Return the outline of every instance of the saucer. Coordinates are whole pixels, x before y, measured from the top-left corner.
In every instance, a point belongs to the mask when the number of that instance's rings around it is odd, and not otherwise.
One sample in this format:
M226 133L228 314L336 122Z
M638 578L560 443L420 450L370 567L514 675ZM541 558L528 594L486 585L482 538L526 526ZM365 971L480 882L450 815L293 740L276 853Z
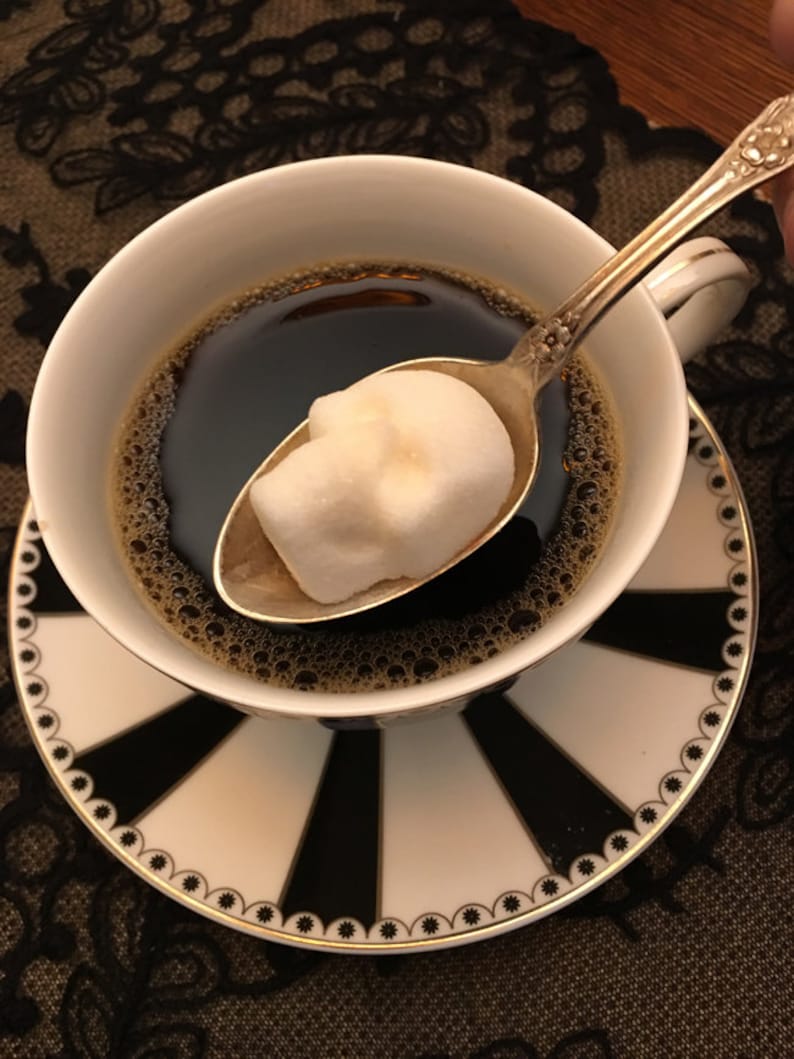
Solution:
M655 839L685 805L717 757L741 701L753 652L757 617L757 575L752 534L739 483L715 432L690 397L690 447L681 489L666 530L632 584L586 635L502 692L481 695L464 713L447 713L380 731L331 731L315 723L254 718L198 694L154 670L126 651L85 613L62 582L44 547L29 505L15 547L11 575L11 648L20 701L36 745L63 796L91 830L118 858L158 889L203 915L265 939L334 951L384 953L446 947L480 940L529 924L573 902L620 870Z

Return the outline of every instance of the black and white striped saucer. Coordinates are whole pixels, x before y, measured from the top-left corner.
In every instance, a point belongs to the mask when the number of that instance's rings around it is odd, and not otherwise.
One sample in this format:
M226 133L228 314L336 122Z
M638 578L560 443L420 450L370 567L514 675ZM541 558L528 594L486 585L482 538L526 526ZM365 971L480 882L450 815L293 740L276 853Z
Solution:
M419 723L368 732L332 732L316 724L255 719L197 694L145 665L118 645L79 607L58 575L41 541L30 506L17 539L11 575L11 649L20 699L35 742L63 795L90 829L126 864L159 889L213 920L272 940L339 951L402 952L473 942L530 923L570 903L617 872L657 836L688 800L719 752L743 694L755 642L757 579L752 536L740 487L717 437L693 401L690 451L681 490L668 526L651 556L628 589L580 642L524 676L505 694L483 696L462 715L440 715Z

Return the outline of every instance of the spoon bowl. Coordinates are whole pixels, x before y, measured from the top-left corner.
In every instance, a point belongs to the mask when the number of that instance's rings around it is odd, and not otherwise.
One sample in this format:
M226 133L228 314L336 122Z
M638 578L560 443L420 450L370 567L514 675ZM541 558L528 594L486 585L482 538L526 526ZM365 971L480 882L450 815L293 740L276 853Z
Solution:
M434 358L404 362L385 370L424 369L450 374L474 387L493 407L508 431L517 465L512 488L494 521L450 561L424 578L383 581L336 604L320 604L302 592L263 533L249 502L250 485L308 439L308 420L299 426L267 457L243 487L222 526L213 557L213 578L217 591L229 606L253 619L278 623L312 623L352 615L406 594L457 564L495 535L515 513L533 486L541 452L535 404L544 385L565 367L579 344L598 319L695 227L739 195L794 164L794 94L775 100L740 134L714 164L665 211L582 283L558 308L527 330L506 359L496 364L450 358Z
M380 582L340 603L322 604L303 593L261 528L249 500L251 484L262 475L275 468L292 451L309 440L307 419L285 438L252 475L238 495L223 524L213 558L213 577L217 591L231 608L251 618L278 623L306 624L356 614L408 593L430 579L404 578ZM516 471L511 489L494 521L464 549L431 576L436 577L467 557L495 534L508 522L532 488L539 464L540 441L535 410L537 391L531 384L531 375L516 368L509 359L497 363L447 358L423 358L391 366L376 374L407 369L436 371L453 376L475 388L489 401L508 431L515 456Z

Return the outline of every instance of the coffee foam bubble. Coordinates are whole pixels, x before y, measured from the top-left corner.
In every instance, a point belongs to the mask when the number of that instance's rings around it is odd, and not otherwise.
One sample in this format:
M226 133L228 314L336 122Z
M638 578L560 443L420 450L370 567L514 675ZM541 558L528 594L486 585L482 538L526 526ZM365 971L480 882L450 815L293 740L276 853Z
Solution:
M570 483L557 527L523 585L461 617L436 616L380 629L358 623L332 622L322 627L275 627L251 621L225 607L203 578L175 552L168 531L169 512L158 457L163 431L175 407L180 380L191 356L204 337L263 299L280 299L314 284L375 275L417 277L417 269L355 263L292 274L275 283L256 288L227 305L163 360L151 373L133 401L120 432L113 468L113 501L120 544L134 580L157 616L180 638L219 665L280 687L329 692L366 691L416 684L477 665L531 635L571 598L591 569L608 534L621 479L621 453L609 396L586 356L577 355L566 371L571 419L564 459ZM423 268L420 273L463 285L479 294L495 311L532 324L532 311L516 297L457 273Z

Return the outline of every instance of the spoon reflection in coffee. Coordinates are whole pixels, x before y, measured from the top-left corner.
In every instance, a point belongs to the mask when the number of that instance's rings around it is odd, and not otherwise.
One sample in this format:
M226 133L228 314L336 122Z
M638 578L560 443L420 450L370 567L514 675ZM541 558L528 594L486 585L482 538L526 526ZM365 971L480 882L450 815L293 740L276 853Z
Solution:
M596 271L556 309L527 330L504 361L495 363L436 357L404 362L316 403L320 426L312 428L312 417L296 428L263 462L242 489L223 524L212 559L215 588L228 605L251 618L273 622L310 623L355 614L399 597L449 569L489 540L512 518L532 487L538 468L540 448L536 404L543 387L565 368L579 343L602 314L698 224L743 192L794 164L794 94L774 101L735 140L711 168L655 220ZM499 489L479 493L477 483L490 477L479 472L493 463L499 483L509 462L503 436L493 427L494 449L471 463L472 477L449 507L442 473L439 495L424 505L428 513L481 511L482 526L461 520L462 542L451 533L431 562L427 549L409 544L396 531L402 512L367 507L364 521L356 521L355 505L362 502L355 483L376 482L385 463L397 464L408 497L418 474L397 419L372 411L388 403L386 374L408 373L395 389L402 395L396 404L417 413L424 406L429 413L419 432L435 453L444 442L450 419L439 415L440 401L420 397L420 390L452 386L471 413L494 425L482 408L484 403L505 430L515 466L505 494L499 502ZM333 509L327 524L337 545L347 542L356 569L348 595L338 569L326 580L315 576L320 566L340 555L339 548L322 553L323 543L280 507L290 493L289 460L300 483L297 516L318 465L312 468L311 447L321 443L340 488L333 496L314 497L319 506ZM376 513L382 521L379 543L394 544L367 564L359 558L373 540L360 532ZM365 391L373 402L350 419L351 408ZM407 522L419 520L422 502L411 506ZM315 599L299 586L302 578L308 590L320 591ZM376 579L367 585L364 568ZM320 474L325 489L330 476Z

